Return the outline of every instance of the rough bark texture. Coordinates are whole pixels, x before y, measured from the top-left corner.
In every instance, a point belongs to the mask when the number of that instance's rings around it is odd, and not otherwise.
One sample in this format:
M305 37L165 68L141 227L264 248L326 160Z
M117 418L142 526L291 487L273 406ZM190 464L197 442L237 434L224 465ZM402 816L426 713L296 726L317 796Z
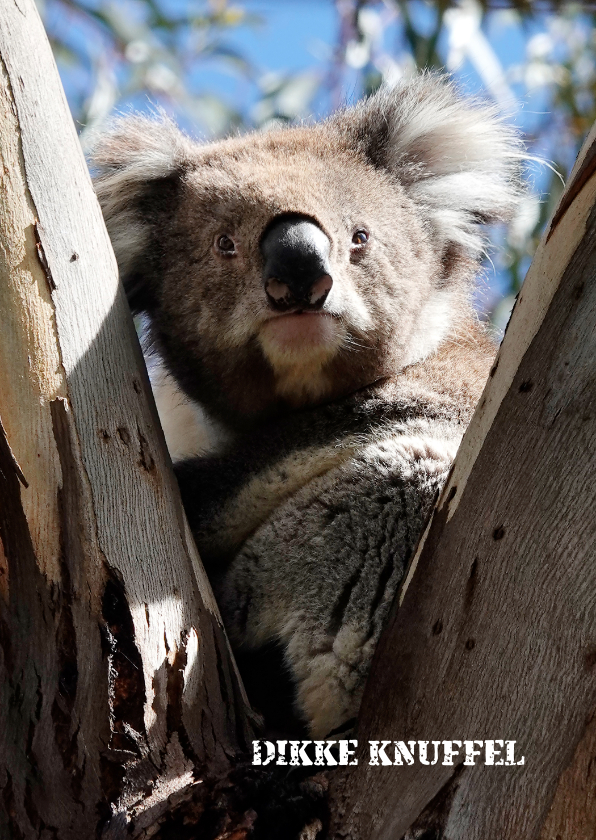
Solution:
M184 517L125 300L119 288L116 265L50 51L33 0L7 0L0 5L0 480L0 836L17 840L140 836L183 790L226 774L249 733L244 702L217 611Z
M490 380L457 457L456 464L404 584L400 600L376 654L360 718L359 737L390 740L501 739L517 740L517 754L526 756L525 766L463 766L463 755L455 765L371 767L364 761L350 774L336 780L333 836L364 840L429 838L459 840L539 838L558 783L560 792L541 840L593 837L586 823L585 802L594 813L590 758L594 757L591 719L596 705L596 518L596 371L596 145L593 131L527 277Z

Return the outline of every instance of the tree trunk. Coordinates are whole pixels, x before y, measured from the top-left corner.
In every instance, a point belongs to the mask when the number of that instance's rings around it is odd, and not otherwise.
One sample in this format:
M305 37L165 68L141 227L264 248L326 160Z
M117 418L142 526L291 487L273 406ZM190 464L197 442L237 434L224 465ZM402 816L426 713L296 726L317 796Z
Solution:
M246 706L217 611L182 510L128 309L119 285L115 261L45 34L32 0L6 0L0 6L0 388L0 837L18 840L137 836L191 786L209 788L209 780L224 777L251 733Z
M523 766L465 766L463 748L452 765L370 766L363 748L359 766L335 780L334 837L368 840L426 839L581 840L594 837L596 811L593 790L594 726L591 722L596 704L596 412L596 133L593 129L525 281L487 387L458 454L454 468L403 585L399 601L377 650L359 719L360 744L368 740L516 740L515 758L526 757ZM551 817L546 818L558 784Z

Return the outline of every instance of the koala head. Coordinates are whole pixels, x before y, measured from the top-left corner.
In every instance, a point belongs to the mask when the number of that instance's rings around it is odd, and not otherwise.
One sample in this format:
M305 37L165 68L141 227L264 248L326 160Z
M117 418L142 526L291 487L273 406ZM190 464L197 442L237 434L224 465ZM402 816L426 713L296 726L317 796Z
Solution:
M519 164L523 154L516 134L501 122L491 107L461 98L447 79L428 73L387 89L321 123L252 134L204 144L193 142L168 121L130 117L116 123L95 148L96 186L131 308L149 315L152 340L184 392L230 424L250 423L263 414L330 400L391 375L435 352L441 343L458 332L468 316L467 296L484 247L483 224L510 218L520 197Z

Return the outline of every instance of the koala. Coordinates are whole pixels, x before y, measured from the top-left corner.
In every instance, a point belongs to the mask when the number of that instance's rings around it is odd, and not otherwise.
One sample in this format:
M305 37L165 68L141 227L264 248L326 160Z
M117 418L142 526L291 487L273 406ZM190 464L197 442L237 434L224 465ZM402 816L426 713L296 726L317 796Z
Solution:
M500 120L493 107L462 97L447 77L423 73L322 121L203 143L192 141L166 119L126 118L116 123L95 148L96 188L132 311L145 315L154 383L186 512L251 699L272 731L320 738L349 730L356 718L371 659L397 589L487 379L496 348L469 303L485 246L485 224L511 219L523 194L519 171L524 152L516 132Z

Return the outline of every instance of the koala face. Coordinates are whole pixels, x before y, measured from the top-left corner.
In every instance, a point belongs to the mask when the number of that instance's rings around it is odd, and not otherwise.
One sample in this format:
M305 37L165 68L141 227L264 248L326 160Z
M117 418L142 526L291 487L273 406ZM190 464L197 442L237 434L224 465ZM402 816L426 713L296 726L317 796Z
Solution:
M483 245L479 224L509 216L516 202L517 141L488 108L460 99L446 80L428 74L377 96L320 124L251 135L203 145L190 141L169 123L132 118L121 122L99 145L94 159L100 173L96 186L132 307L150 315L152 339L183 390L220 418L238 426L275 411L331 400L392 374L432 353L465 319L467 291Z
M423 224L402 188L348 149L340 149L329 162L318 148L318 134L306 130L298 143L293 130L242 140L236 140L197 152L196 166L187 172L178 185L177 207L164 247L163 268L151 313L160 348L174 371L192 369L199 399L217 400L226 395L225 411L253 415L285 401L293 406L329 398L375 380L413 361L420 342L413 334L441 268ZM187 392L195 382L183 381Z

